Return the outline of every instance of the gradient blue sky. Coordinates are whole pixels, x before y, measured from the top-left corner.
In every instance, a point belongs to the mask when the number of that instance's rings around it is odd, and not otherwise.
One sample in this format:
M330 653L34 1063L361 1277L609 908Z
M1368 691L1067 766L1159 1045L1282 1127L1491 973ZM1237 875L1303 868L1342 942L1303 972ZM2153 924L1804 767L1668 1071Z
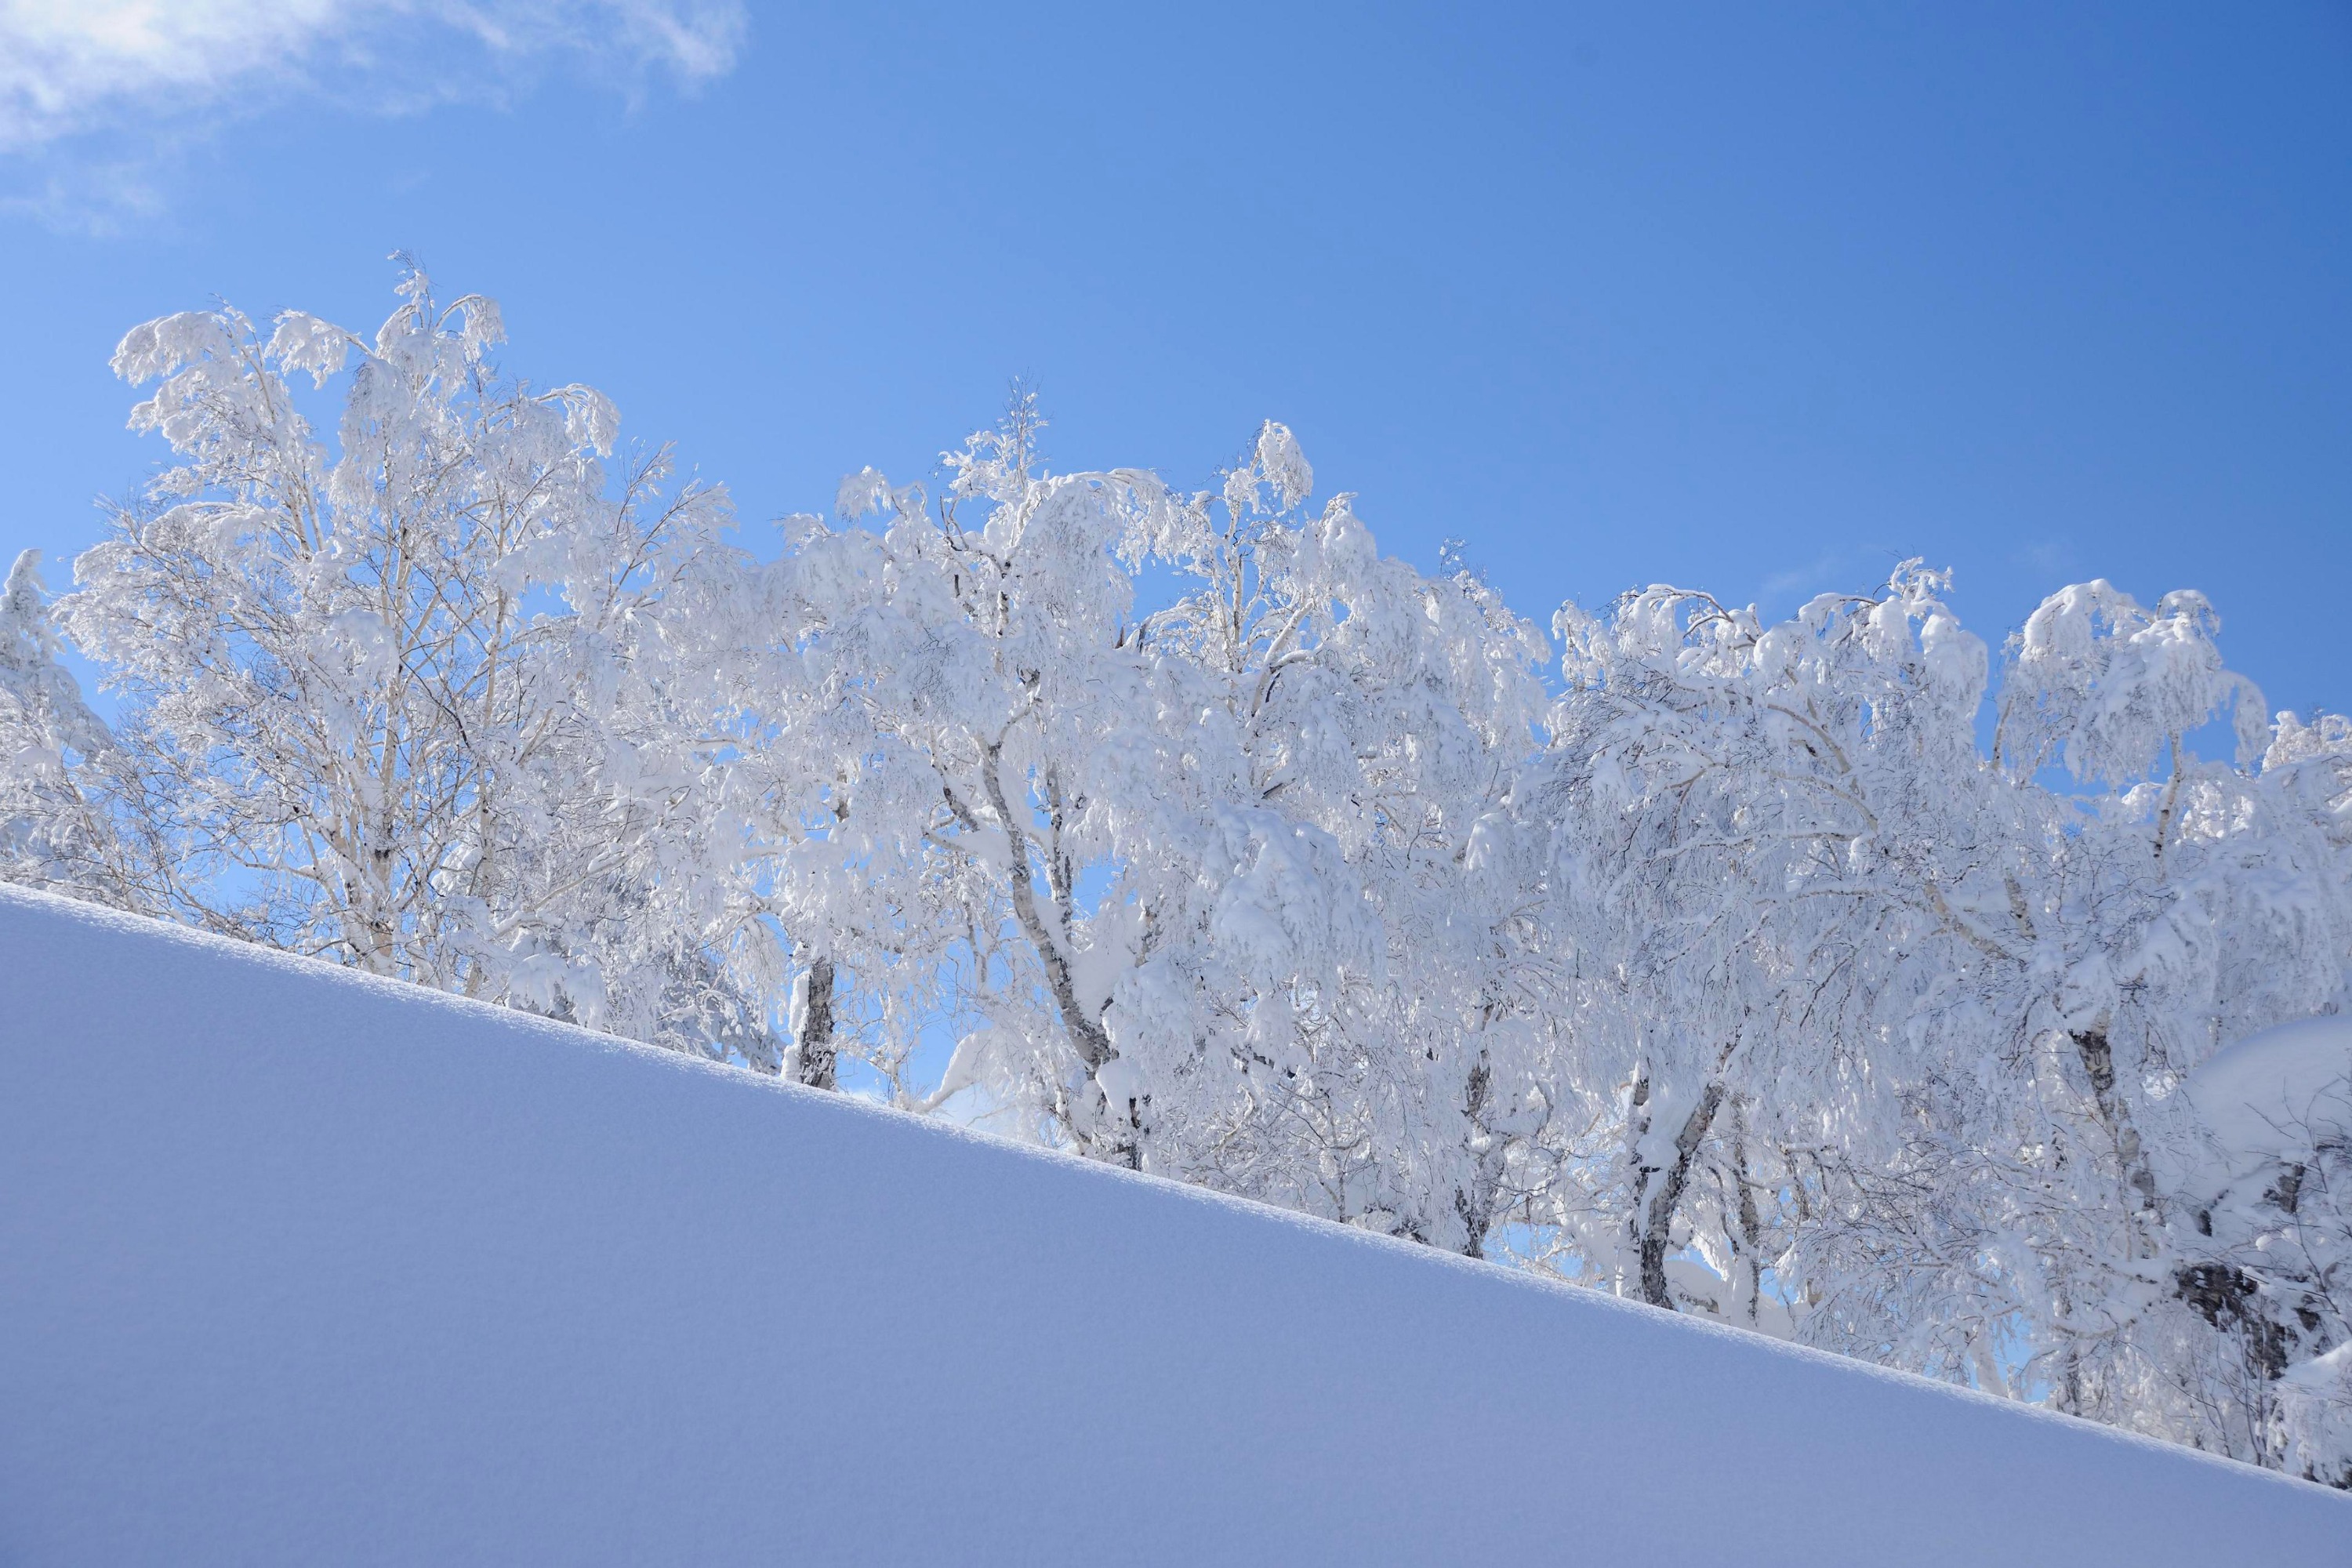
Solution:
M667 440L735 492L745 524L828 504L838 475L869 462L905 480L993 412L1013 374L1041 388L1055 467L1139 466L1202 487L1268 416L1296 428L1326 489L1349 489L1386 549L1425 565L1457 534L1527 615L1669 580L1784 613L1820 588L1866 588L1906 554L1957 568L1962 616L1996 641L2061 583L2102 574L2143 597L2200 586L2223 613L2225 648L2277 706L2352 708L2352 11L2342 5L1381 9L1184 7L752 8L729 68L691 79L590 47L493 60L446 29L373 41L367 64L253 65L175 96L100 91L74 121L0 142L0 285L13 300L0 405L16 463L0 545L69 553L95 537L94 494L128 491L160 453L121 431L130 396L104 363L124 328L222 295L256 314L298 306L370 330L390 307L388 250L413 248L444 288L501 300L516 372L604 387L636 437Z

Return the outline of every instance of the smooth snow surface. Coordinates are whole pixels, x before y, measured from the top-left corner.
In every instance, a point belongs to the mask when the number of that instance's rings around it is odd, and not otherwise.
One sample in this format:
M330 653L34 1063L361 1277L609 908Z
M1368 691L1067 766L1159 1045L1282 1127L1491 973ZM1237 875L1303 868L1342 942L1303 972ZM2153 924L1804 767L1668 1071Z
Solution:
M2188 1087L2203 1121L2221 1142L2226 1156L2241 1162L2310 1146L2315 1128L2352 1121L2352 1017L2326 1016L2299 1020L2253 1034L2219 1052L2192 1075Z
M0 1563L2342 1563L2352 1560L2352 1500L2323 1489L1353 1233L1016 1148L515 1016L6 889L0 893Z

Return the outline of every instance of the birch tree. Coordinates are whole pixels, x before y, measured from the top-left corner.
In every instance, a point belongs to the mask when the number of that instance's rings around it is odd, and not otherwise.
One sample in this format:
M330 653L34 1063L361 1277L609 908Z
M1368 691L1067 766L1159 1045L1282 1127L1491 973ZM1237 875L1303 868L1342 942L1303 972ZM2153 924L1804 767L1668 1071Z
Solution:
M648 680L663 591L724 521L724 493L691 483L666 489L670 459L658 450L607 474L617 419L609 402L581 384L541 389L500 375L490 355L502 335L496 306L477 295L441 304L412 267L393 313L371 341L296 311L262 329L231 308L160 318L126 335L113 363L126 380L157 383L131 426L162 436L175 458L82 558L58 618L125 699L155 783L145 812L172 845L177 911L215 930L650 1038L764 1050L759 999L733 994L707 952L719 911L702 900L703 781L676 765L663 690ZM315 435L295 378L320 389L341 375L341 407L333 451Z
M59 661L60 645L39 573L39 552L28 549L18 555L0 594L0 879L131 908L152 905L156 870L134 824L116 820L109 797L136 785L119 773L131 763L106 723L88 706L77 679Z

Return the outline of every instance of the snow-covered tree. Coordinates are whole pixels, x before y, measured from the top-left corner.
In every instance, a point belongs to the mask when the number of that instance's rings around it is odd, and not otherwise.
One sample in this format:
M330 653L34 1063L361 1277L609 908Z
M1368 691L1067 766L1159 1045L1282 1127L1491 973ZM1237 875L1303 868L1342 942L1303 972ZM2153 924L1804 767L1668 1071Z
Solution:
M1618 1129L1559 1199L1580 1271L1661 1306L1693 1305L1759 1326L1818 1300L1789 1296L1795 1249L1844 1168L1882 1171L1906 1087L1923 1068L1922 1035L1982 1013L1991 971L2016 966L2000 931L2010 921L2004 858L1969 728L1986 680L1986 653L1936 599L1943 579L1909 563L1878 596L1823 595L1781 626L1667 586L1626 596L1606 617L1563 611L1570 684L1545 781L1531 797L1558 849L1563 939L1573 968L1577 1087L1600 1124ZM1763 1293L1767 1271L1782 1282L1779 1300Z
M1552 1200L1573 1269L1659 1304L1698 1309L2264 1462L2285 1462L2298 1367L2343 1342L2323 1244L2341 1208L2279 1201L2278 1172L2325 1186L2326 1131L2213 1164L2214 1131L2183 1086L2217 1048L2253 1031L2338 1006L2352 951L2338 742L2282 717L2263 767L2259 694L2221 662L2213 614L2196 595L2171 595L2153 616L2104 583L2053 595L2011 646L1994 759L1975 749L1987 658L1934 597L1940 580L1906 567L1879 597L1820 599L1781 627L1670 588L1629 596L1606 618L1565 613L1570 685L1537 816L1558 837L1575 984L1573 1074L1600 1137ZM2185 739L2234 705L2239 764L2200 760ZM2265 1173L2266 1215L2244 1208L2248 1168Z
M1140 470L1051 475L1035 461L1035 412L1025 401L954 455L940 505L867 469L842 486L843 521L880 513L880 530L798 522L791 551L747 589L740 614L768 637L738 682L743 793L761 803L769 907L805 950L793 1017L835 1020L835 1047L864 1056L906 1103L940 1104L968 1092L996 1121L1117 1161L1476 1250L1512 1190L1512 1142L1534 1096L1521 1037L1545 1037L1511 968L1529 910L1472 851L1476 825L1505 799L1543 715L1538 639L1475 579L1430 580L1378 554L1344 496L1310 510L1311 473L1286 430L1268 425L1218 495L1179 496ZM938 1082L908 1076L921 1042L944 1034L960 1042ZM1139 608L1147 578L1164 602Z
M2221 1048L2268 1027L2340 1006L2352 948L2352 868L2312 799L2328 763L2312 755L2297 777L2295 723L2283 716L2268 760L2259 692L2221 663L2217 619L2199 595L2172 594L2153 615L2103 583L2053 595L2013 642L1999 729L2006 777L2049 819L2032 903L2035 937L2026 1041L2037 1053L2032 1094L1996 1100L1991 1136L1979 1135L1970 1207L2032 1238L2041 1279L2018 1307L2062 1406L2264 1462L2280 1462L2278 1377L2345 1337L2342 1319L2302 1298L2303 1284L2222 1256L2200 1172L2215 1131L2185 1086ZM2235 710L2236 763L2200 759L2184 744L2190 732ZM2071 793L2040 792L2030 775L2052 758L2064 762Z
M133 855L137 835L119 828L92 787L105 788L105 765L119 761L107 724L88 707L77 679L58 662L59 645L44 594L37 550L20 552L0 593L0 879L130 907L144 906L145 879Z
M172 905L212 928L646 1037L763 1054L761 999L740 994L713 956L730 912L711 902L705 786L667 732L677 722L655 652L663 591L709 547L726 512L723 493L692 483L665 490L670 459L656 451L608 476L616 417L605 398L579 384L543 390L500 376L489 354L502 335L495 306L476 295L442 305L411 268L395 310L371 341L296 311L266 332L231 308L165 317L131 331L113 362L127 380L160 383L131 423L163 437L177 458L77 564L78 591L58 605L62 624L126 699L150 786L136 813L173 845ZM350 364L333 450L315 436L295 378L322 388Z
M1473 574L1431 578L1377 552L1346 494L1309 510L1312 473L1286 430L1270 424L1214 499L1194 496L1150 548L1183 587L1146 629L1152 669L1182 696L1165 706L1168 721L1198 712L1192 742L1224 783L1216 809L1170 837L1180 847L1159 920L1185 939L1162 941L1115 999L1109 1020L1153 1082L1188 1087L1153 1108L1196 1179L1476 1254L1544 1163L1539 1136L1552 1122L1542 1079L1553 991L1538 935L1539 867L1507 853L1495 830L1545 721L1541 638ZM1209 844L1190 887L1181 880L1196 839Z

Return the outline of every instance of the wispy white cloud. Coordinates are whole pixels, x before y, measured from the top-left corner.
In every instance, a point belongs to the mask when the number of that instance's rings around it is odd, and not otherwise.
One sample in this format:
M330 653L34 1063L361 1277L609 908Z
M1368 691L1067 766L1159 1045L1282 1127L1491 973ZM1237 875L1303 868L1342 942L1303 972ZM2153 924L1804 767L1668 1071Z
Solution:
M2031 567L2047 577L2059 577L2072 570L2077 553L2070 537L2062 534L2043 537L2021 546L2012 553L2012 562Z
M1828 585L1847 557L1844 551L1832 551L1806 564L1785 569L1767 575L1759 586L1759 605L1775 605L1800 594Z
M731 69L748 27L743 0L0 0L0 157L12 165L19 209L74 201L135 213L156 201L145 168L153 154L204 135L218 125L305 95L331 95L339 105L399 114L457 100L499 99L539 69L553 67L608 79L632 93L656 76L689 89Z

